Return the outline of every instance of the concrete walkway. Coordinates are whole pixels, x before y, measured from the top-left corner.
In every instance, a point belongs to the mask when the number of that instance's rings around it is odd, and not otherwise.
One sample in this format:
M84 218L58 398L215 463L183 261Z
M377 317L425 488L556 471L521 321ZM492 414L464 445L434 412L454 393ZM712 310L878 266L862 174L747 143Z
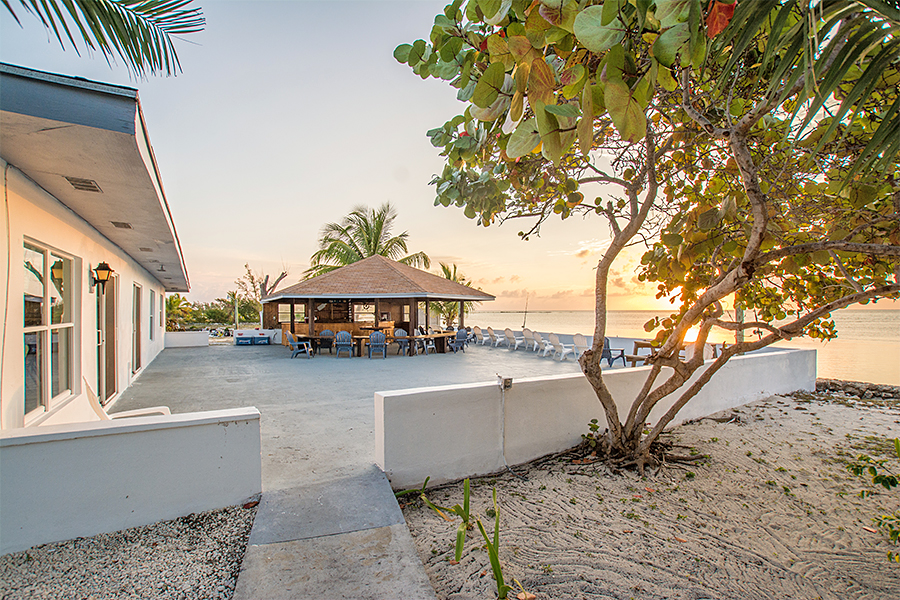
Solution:
M466 353L407 357L337 359L327 354L312 358L290 359L290 352L282 346L211 346L207 348L168 349L159 355L117 402L111 412L164 404L177 413L255 405L260 410L263 494L234 596L236 600L282 600L288 598L364 599L399 598L411 600L435 598L387 478L374 463L374 392L385 390L496 380L497 374L510 378L580 372L575 361L558 362L519 350L512 353L504 348L470 347Z

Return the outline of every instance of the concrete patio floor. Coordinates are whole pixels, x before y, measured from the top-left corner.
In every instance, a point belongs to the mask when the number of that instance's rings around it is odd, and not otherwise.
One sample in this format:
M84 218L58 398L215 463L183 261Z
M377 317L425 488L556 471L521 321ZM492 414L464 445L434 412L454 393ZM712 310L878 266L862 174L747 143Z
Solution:
M111 412L164 404L175 414L255 405L261 414L262 499L234 597L259 599L295 597L338 598L434 598L433 593L387 479L374 463L374 392L387 390L496 380L497 374L514 378L580 372L575 360L559 362L528 351L472 346L465 352L408 357L389 354L387 358L338 358L329 354L291 359L289 350L281 346L216 346L197 348L170 348L161 353L120 397Z

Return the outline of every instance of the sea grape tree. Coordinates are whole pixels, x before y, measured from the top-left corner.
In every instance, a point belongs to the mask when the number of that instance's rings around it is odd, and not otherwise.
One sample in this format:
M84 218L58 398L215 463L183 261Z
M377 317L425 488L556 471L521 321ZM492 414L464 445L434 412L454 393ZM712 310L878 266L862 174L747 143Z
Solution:
M528 224L518 235L528 240L548 218L590 214L604 218L610 230L610 244L596 266L594 345L579 360L604 409L608 426L604 448L611 459L644 467L659 460L650 452L661 431L732 356L802 335L831 339L837 335L829 313L852 304L897 297L900 289L900 179L897 156L900 139L900 37L900 11L881 0L467 0L456 0L436 17L429 39L399 46L393 55L420 76L441 78L457 89L465 110L427 134L447 161L442 173L434 177L436 205L457 206L483 227L517 218ZM600 359L606 333L607 287L610 267L625 246L648 243L640 275L674 303L671 317L648 322L647 331L657 331L645 384L635 398L614 399L604 382ZM737 333L736 340L715 359L704 363L704 347L714 327ZM753 316L749 321L726 317L727 302ZM651 410L665 412L647 431ZM685 336L693 329L697 337L684 352ZM747 330L762 333L744 342Z

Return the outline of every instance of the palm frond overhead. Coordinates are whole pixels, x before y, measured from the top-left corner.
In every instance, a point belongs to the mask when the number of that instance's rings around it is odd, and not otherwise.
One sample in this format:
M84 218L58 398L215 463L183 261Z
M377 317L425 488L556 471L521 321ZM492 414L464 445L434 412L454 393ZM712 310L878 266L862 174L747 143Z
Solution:
M322 227L319 237L319 249L311 256L309 269L304 272L304 279L315 277L374 255L380 255L414 267L430 268L430 259L423 251L408 255L407 240L409 236L408 231L392 236L392 230L397 214L393 206L388 202L375 209L360 205L355 207L338 223L327 223Z
M80 54L76 38L80 37L83 44L91 51L100 51L108 61L116 55L122 58L129 69L139 76L163 73L170 75L180 72L181 68L173 42L173 36L199 32L204 28L205 20L200 9L190 7L191 0L18 0L24 9L38 18L48 30L52 31L62 47L66 47L66 40ZM21 23L9 0L3 0L3 4L16 21Z
M793 103L794 131L805 131L809 125L827 115L829 122L810 155L814 156L826 144L845 133L843 125L861 112L869 113L876 133L849 169L846 181L868 168L878 169L890 162L900 148L900 97L874 98L879 90L895 96L896 86L884 83L885 72L900 70L900 9L893 3L882 0L786 0L745 0L738 2L728 28L714 40L719 49L732 55L725 72L735 72L743 62L754 66L770 82L765 94L774 105L790 99ZM759 30L770 31L765 49L753 46ZM719 80L719 93L726 93L731 81ZM866 63L866 68L861 71L859 65Z

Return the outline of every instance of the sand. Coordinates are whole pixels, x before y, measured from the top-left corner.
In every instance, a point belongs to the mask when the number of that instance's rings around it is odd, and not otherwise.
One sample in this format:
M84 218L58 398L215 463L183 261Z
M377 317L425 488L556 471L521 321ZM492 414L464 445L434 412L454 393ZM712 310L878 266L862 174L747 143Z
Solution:
M514 468L524 479L508 474L472 480L472 514L493 531L491 490L497 490L501 516L501 559L508 584L515 578L539 599L645 599L758 598L827 599L900 598L900 564L888 562L887 552L900 550L872 523L872 517L900 509L900 490L879 490L845 468L861 451L881 459L890 456L893 448L884 439L900 436L900 398L863 400L837 391L772 398L674 428L666 439L686 447L681 451L705 455L709 458L687 466L669 466L643 479L633 472L611 474L602 463L576 464L571 454L552 457ZM438 598L496 598L496 589L484 543L476 527L468 534L461 562L454 564L453 549L457 522L447 522L409 495L403 512ZM427 492L431 501L447 507L463 501L462 482ZM887 465L900 474L900 462L893 456ZM874 491L873 496L859 497L860 490Z

